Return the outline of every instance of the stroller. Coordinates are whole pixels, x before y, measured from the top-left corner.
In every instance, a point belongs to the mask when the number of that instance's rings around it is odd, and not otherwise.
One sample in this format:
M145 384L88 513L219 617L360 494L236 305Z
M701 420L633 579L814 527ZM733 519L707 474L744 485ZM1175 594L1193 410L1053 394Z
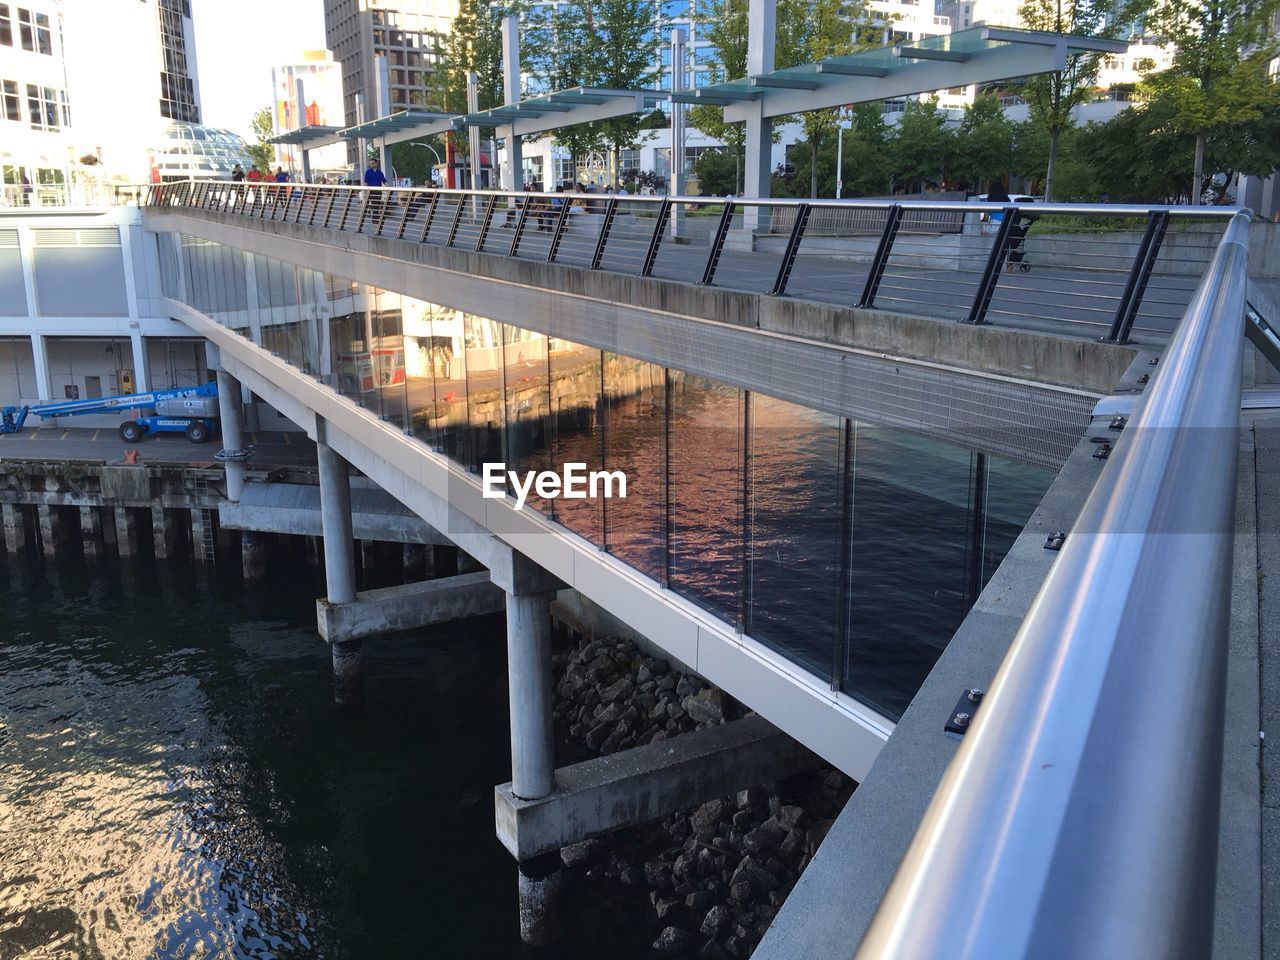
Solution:
M1022 272L1030 272L1032 264L1025 259L1026 255L1024 247L1026 237L1033 224L1039 218L1037 214L1024 213L1018 210L1014 215L1014 220L1011 226L1006 259L1006 270L1011 273L1016 268Z

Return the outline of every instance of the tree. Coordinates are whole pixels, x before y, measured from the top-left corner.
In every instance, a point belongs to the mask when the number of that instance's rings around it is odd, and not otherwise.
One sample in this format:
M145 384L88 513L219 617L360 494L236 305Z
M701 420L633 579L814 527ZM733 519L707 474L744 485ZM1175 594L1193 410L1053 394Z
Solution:
M275 158L274 147L266 141L274 135L270 106L264 106L254 113L250 123L251 130L257 139L255 143L247 145L247 151L253 166L262 173L268 173Z
M432 181L431 173L435 164L443 160L445 152L444 144L438 137L433 136L391 145L390 150L392 167L397 177L407 177L416 185L430 185Z
M709 61L708 82L715 83L741 78L746 75L747 29L748 0L706 0L697 4L695 22L699 37L708 40L716 55ZM706 135L725 144L733 155L735 170L735 183L731 192L738 195L742 188L742 163L745 140L745 125L741 123L728 123L724 119L722 106L698 105L687 109L688 123Z
M920 187L926 180L942 180L951 162L954 149L954 136L947 127L945 117L937 111L937 99L932 97L921 100L907 99L903 116L889 142L889 153L894 165L896 179Z
M1100 54L1078 54L1070 57L1064 69L1027 78L1021 92L1028 105L1030 121L1045 130L1048 146L1044 182L1045 201L1052 201L1059 144L1063 131L1073 126L1072 111L1094 94L1100 61ZM1121 0L1122 12L1118 12L1104 0L1025 0L1019 12L1023 25L1029 29L1089 36L1104 36L1117 29L1119 24L1131 19L1125 0Z
M555 91L577 86L639 89L650 85L660 39L660 17L654 0L573 0L555 5L538 5L529 17L526 44L527 57L522 56L532 80L530 85L540 91ZM621 151L635 145L646 122L645 115L636 114L591 124L582 124L557 131L556 140L569 149L575 158L603 146L609 148L615 180Z
M699 192L705 196L723 196L737 193L738 184L736 159L724 150L708 149L702 151L694 162L693 168L699 182Z
M778 31L776 64L780 68L846 55L860 48L876 45L879 37L866 14L866 5L859 0L780 0L777 13ZM810 196L818 196L818 159L823 140L839 123L839 112L835 109L822 109L800 113L799 120L809 145Z
M954 173L976 186L995 177L1004 178L1012 167L1014 152L1014 124L1006 118L998 98L992 95L981 95L966 110L956 136Z
M1190 202L1199 203L1205 187L1206 148L1210 139L1266 140L1270 107L1275 99L1275 82L1268 74L1269 61L1276 55L1277 41L1271 34L1271 23L1280 10L1280 0L1163 0L1153 6L1147 22L1165 41L1176 46L1172 68L1151 78L1146 86L1152 99L1161 101L1169 110L1172 127L1194 138ZM1240 159L1247 159L1251 150L1236 151Z

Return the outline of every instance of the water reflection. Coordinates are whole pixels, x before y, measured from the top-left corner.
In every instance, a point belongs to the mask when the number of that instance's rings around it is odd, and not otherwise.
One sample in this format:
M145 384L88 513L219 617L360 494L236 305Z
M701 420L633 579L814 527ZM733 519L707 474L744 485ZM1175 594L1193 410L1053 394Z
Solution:
M437 305L272 261L256 266L259 340L280 355L474 472L490 461L518 470L555 469L567 461L628 473L628 499L605 501L530 498L528 505L764 642L832 684L894 716L902 711L1045 491L1051 474L910 433L823 414L717 382ZM207 301L198 284L240 282L218 246L182 238L183 257L164 255L169 271L182 258L187 274L164 282L199 304ZM213 305L217 317L231 326L239 320Z

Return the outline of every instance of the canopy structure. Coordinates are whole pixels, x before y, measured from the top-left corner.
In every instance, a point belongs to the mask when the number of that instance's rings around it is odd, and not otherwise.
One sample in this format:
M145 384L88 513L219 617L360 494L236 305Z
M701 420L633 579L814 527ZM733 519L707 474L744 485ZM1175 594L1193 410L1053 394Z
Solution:
M768 118L864 102L878 101L973 84L981 84L1064 69L1068 56L1081 53L1122 53L1128 48L1126 42L1016 29L979 26L951 34L867 50L814 63L804 64L671 95L678 102L724 106L726 121L743 121L753 114Z
M340 130L338 136L346 140L360 139L380 141L386 145L390 145L448 131L457 128L456 118L453 114L421 111L401 111Z
M310 125L285 132L266 141L272 144L297 146L304 150L316 149L333 144L341 142L340 128L330 126Z
M669 99L669 93L653 90L629 90L577 87L523 100L457 118L461 126L509 127L516 136L531 136L566 127L650 111L659 107Z

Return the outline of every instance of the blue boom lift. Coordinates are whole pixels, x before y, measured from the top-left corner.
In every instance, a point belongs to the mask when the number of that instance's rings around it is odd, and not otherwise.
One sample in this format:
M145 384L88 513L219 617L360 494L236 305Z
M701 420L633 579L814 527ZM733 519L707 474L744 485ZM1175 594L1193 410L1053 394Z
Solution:
M202 443L219 432L216 383L211 382L200 386L152 391L143 393L65 401L34 405L8 406L0 409L0 434L20 432L29 413L46 418L106 413L115 411L154 408L155 414L123 421L118 432L125 442L136 443L148 432L183 432L191 443Z

